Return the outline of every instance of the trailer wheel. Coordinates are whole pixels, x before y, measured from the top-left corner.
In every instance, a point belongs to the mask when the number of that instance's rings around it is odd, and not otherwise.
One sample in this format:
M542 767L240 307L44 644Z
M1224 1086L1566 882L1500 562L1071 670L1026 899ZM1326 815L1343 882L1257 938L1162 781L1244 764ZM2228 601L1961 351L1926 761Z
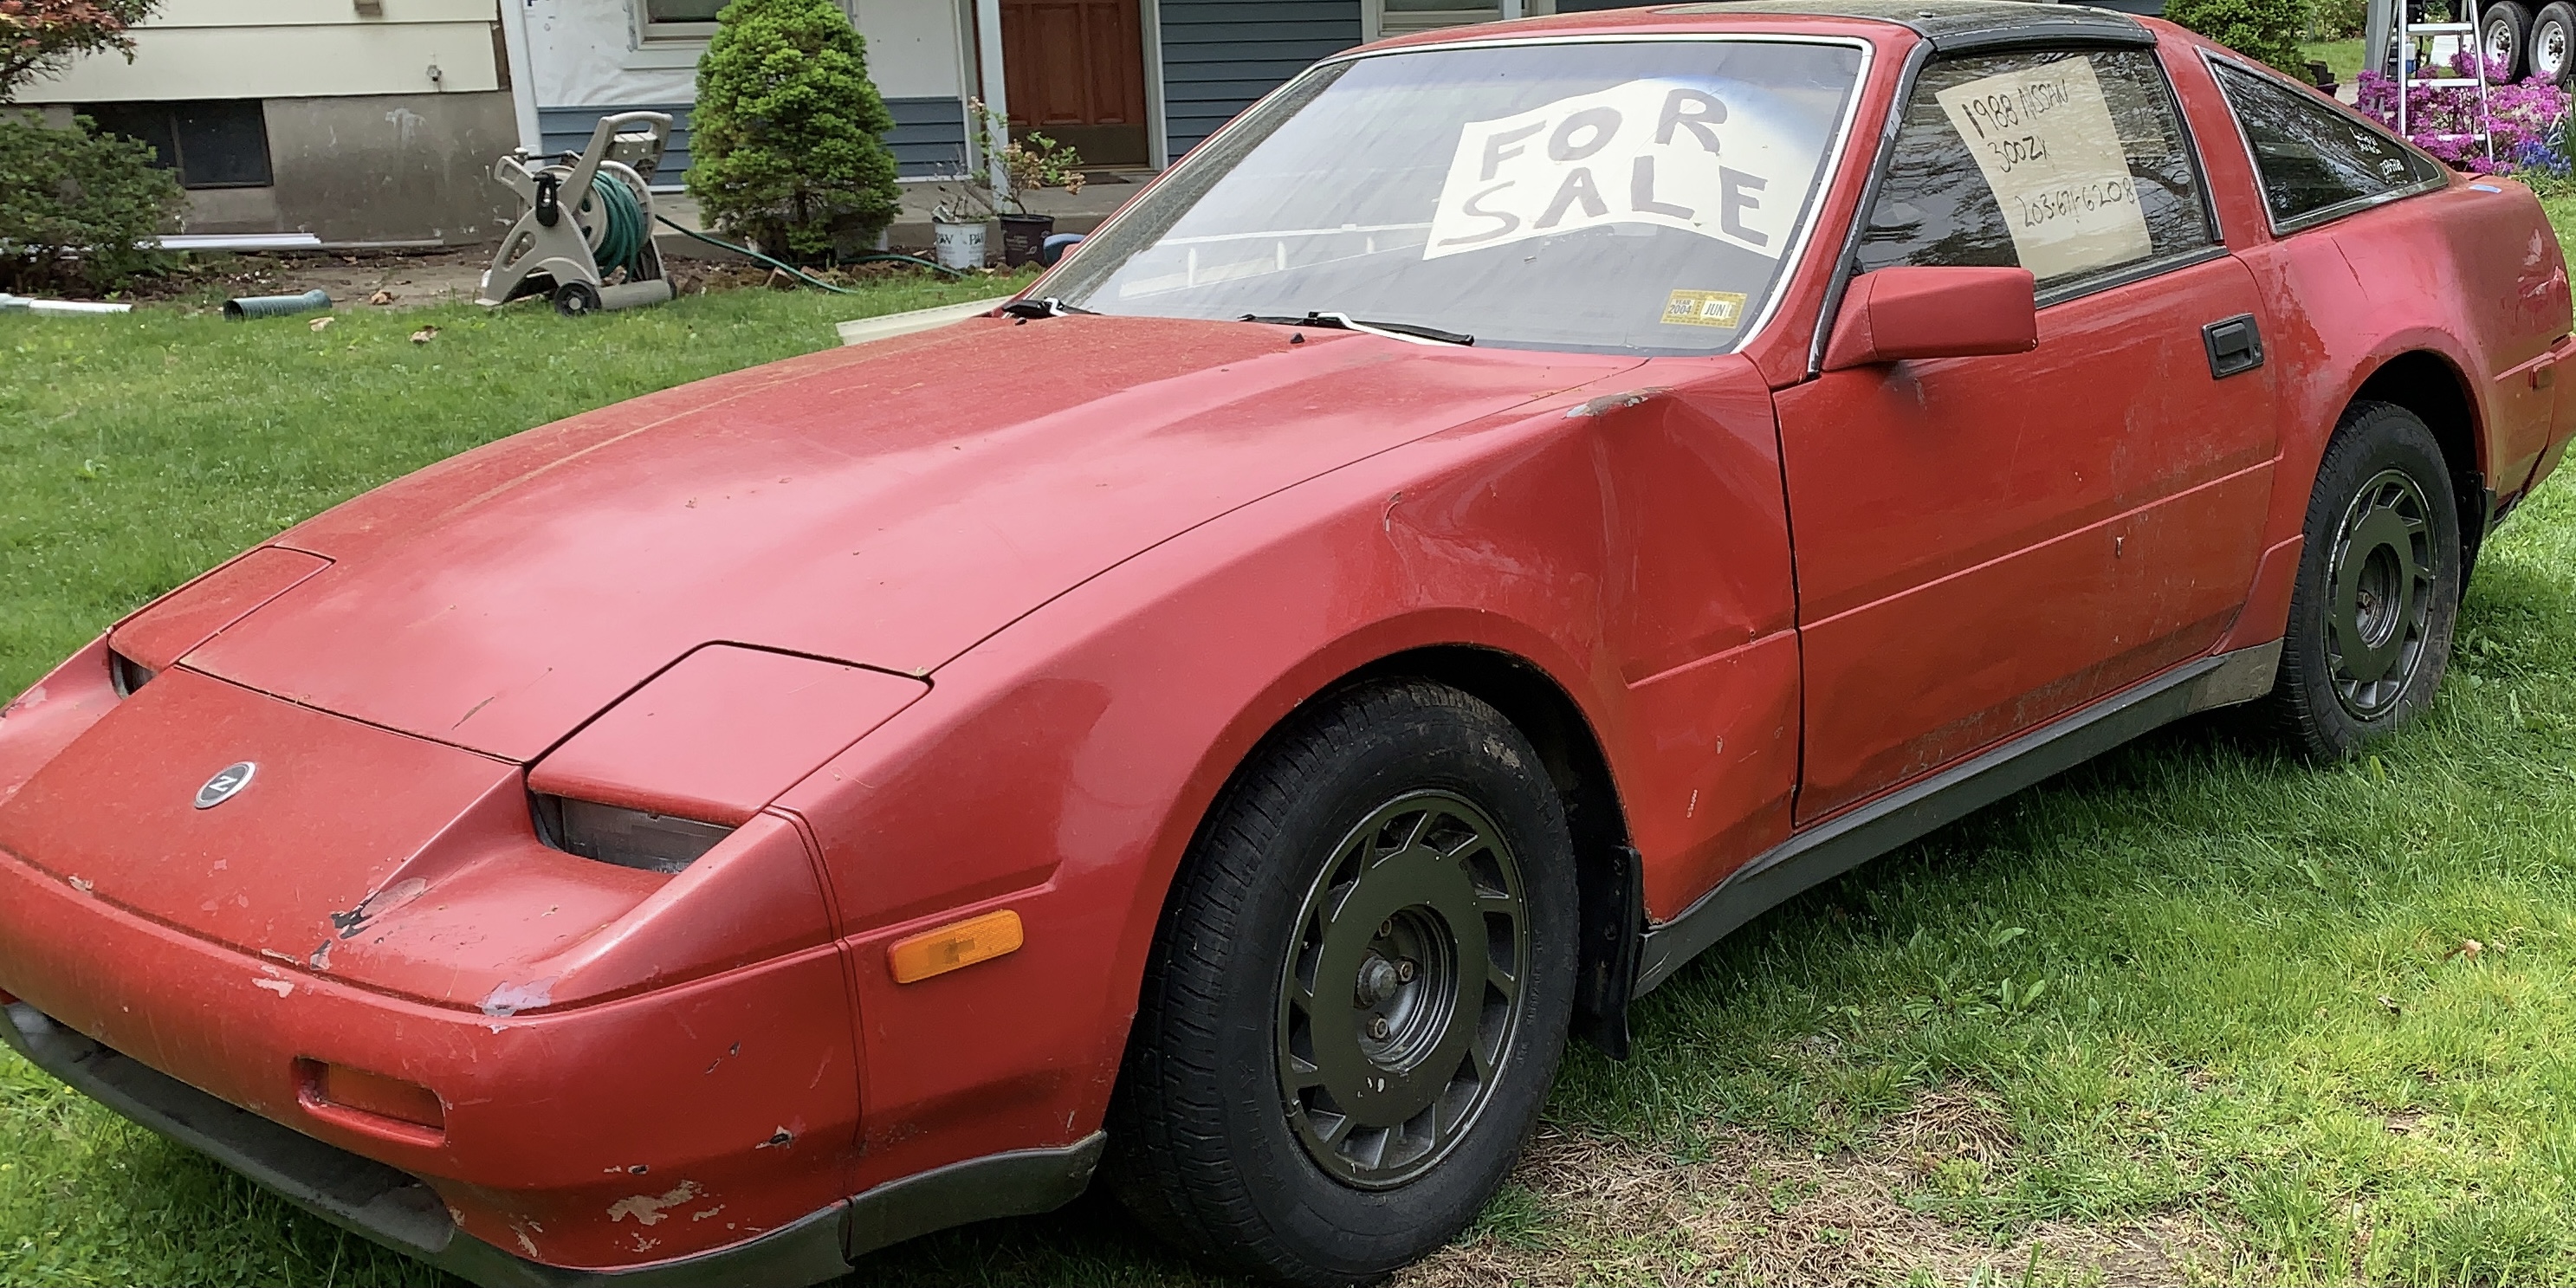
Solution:
M2533 22L2532 11L2518 0L2493 0L2482 8L2480 19L2480 48L2489 63L2503 65L2502 82L2520 80L2528 64L2527 53Z
M2576 59L2576 7L2563 0L2554 0L2540 9L2533 22L2527 47L2527 69L2530 75L2553 84L2564 84Z

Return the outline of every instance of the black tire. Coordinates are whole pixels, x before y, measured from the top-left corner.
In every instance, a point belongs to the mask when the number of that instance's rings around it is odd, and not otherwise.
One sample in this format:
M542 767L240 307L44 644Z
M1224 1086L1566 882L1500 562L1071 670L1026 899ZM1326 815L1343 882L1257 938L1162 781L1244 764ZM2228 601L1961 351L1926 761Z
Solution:
M562 284L553 294L553 305L559 314L568 318L580 318L599 311L602 297L597 289L587 282L573 281Z
M2518 0L2492 0L2479 11L2479 47L2491 62L2500 62L2504 67L2503 79L2507 82L2520 80L2527 66L2527 51L2533 23L2532 11Z
M1529 741L1491 705L1453 688L1419 681L1377 681L1319 699L1273 734L1213 807L1177 877L1160 926L1111 1116L1106 1174L1115 1193L1146 1226L1182 1249L1240 1272L1308 1286L1367 1283L1441 1246L1472 1220L1502 1182L1536 1122L1562 1053L1574 989L1577 931L1573 846L1561 802ZM1518 979L1510 997L1493 981L1509 972Z
M2276 686L2268 701L2275 725L2297 748L2320 760L2343 760L2416 718L2430 703L2446 669L2464 576L2457 505L2444 456L2423 420L2404 408L2383 402L2357 402L2347 409L2324 456L2305 522L2305 540Z
M2576 7L2563 0L2554 0L2540 9L2533 21L2526 47L2526 70L2530 76L2539 77L2553 84L2566 84L2571 70L2576 70Z

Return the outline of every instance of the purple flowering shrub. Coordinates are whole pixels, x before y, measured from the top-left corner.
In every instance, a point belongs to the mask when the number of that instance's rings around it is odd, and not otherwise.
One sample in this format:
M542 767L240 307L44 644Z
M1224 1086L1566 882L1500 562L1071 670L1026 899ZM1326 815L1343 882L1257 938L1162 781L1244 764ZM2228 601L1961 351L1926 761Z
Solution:
M2488 110L2494 159L2475 136L2479 128L2478 91L2473 87L2435 88L2417 84L2406 94L2406 132L2409 140L2454 167L2478 173L2542 173L2565 176L2571 170L2567 139L2570 93L2537 76L2515 84L2502 83L2503 63L2489 61ZM2398 81L2375 71L2363 70L2356 77L2359 110L2394 128L2397 123ZM2451 76L2474 76L2473 52L2464 50L2452 59Z

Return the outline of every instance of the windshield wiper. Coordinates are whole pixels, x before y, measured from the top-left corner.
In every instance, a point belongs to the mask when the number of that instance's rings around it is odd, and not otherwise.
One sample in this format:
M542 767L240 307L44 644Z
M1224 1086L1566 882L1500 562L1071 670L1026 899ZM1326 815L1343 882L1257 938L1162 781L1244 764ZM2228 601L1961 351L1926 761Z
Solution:
M1310 312L1303 317L1271 316L1247 314L1241 316L1240 321L1266 324L1351 330L1403 339L1414 339L1461 346L1473 346L1474 336L1408 323L1355 320L1340 312Z
M1095 311L1065 304L1055 297L1015 300L1003 306L1002 312L1010 316L1025 319L1032 319L1070 315L1098 315Z

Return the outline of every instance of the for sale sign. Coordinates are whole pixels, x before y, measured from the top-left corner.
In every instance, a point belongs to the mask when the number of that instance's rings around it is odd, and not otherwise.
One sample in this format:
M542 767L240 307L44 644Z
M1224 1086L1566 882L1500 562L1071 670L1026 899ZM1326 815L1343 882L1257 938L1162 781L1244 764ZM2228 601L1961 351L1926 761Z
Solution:
M1775 259L1782 255L1816 170L1818 145L1799 143L1712 89L1665 80L1635 80L1590 94L1563 98L1514 116L1465 124L1432 218L1424 258L1434 258L1612 224L1644 224L1676 229L1729 243Z
M2124 145L2089 59L2073 55L2038 66L1985 77L1937 92L1936 97L1954 128L1971 149L2007 220L2020 264L2043 281L2145 258L2153 250Z

